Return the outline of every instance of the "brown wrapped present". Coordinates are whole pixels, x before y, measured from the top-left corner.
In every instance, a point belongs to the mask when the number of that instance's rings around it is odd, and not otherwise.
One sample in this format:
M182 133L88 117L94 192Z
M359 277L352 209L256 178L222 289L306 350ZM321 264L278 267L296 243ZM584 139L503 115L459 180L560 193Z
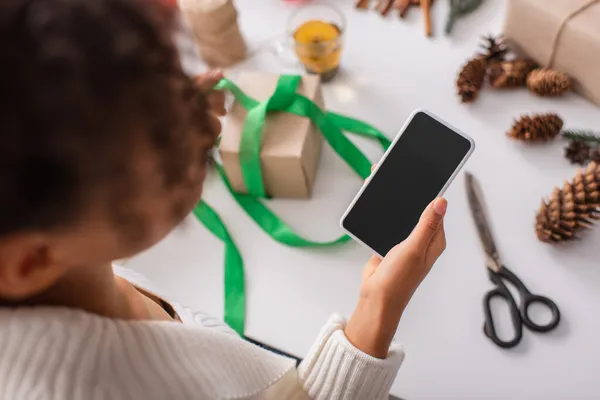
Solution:
M577 91L600 106L600 0L509 0L504 29L504 37L516 50L526 54L544 67L549 67L568 74L575 79Z
M323 139L318 129L308 118L281 112L271 112L266 117L260 156L263 180L267 195L282 198L309 198L315 180ZM238 102L234 102L224 128L219 150L225 172L235 192L247 193L241 170L239 153L242 130L247 112ZM250 72L243 72L236 80L236 84L249 96L259 101L266 101L275 90L280 75ZM324 105L321 89L321 83L318 75L303 76L297 91L323 109Z

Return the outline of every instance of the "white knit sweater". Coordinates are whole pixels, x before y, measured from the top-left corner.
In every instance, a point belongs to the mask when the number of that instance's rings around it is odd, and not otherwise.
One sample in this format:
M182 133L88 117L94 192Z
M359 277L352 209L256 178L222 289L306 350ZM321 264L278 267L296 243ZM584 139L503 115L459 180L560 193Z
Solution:
M127 321L110 319L71 309L52 307L0 309L0 400L46 400L145 399L149 400L202 399L386 399L404 355L399 345L392 345L387 360L377 359L363 353L351 345L343 333L344 320L333 316L322 330L308 355L297 370L293 360L269 352L245 341L224 324L183 306L157 290L140 276L128 270L116 268L115 272L139 287L168 301L179 315L183 323L158 321Z

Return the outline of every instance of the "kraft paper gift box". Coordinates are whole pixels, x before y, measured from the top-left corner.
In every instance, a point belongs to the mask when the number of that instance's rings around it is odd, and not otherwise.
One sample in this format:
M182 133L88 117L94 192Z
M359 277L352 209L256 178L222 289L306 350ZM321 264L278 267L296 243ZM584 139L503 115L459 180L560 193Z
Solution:
M266 115L260 154L262 173L266 194L272 197L287 198L306 198L310 197L316 174L323 141L320 131L308 118L282 112L271 112ZM236 100L231 107L221 138L219 150L225 172L235 192L248 193L243 179L239 154L242 131L247 112ZM243 72L235 81L236 85L249 96L259 101L264 101L271 97L276 87L279 75L254 72ZM296 92L311 100L322 109L324 109L320 78L316 75L304 75Z
M576 81L576 90L584 96L600 106L600 0L509 0L504 29L504 38L519 52L524 53L543 67L550 67L568 74Z

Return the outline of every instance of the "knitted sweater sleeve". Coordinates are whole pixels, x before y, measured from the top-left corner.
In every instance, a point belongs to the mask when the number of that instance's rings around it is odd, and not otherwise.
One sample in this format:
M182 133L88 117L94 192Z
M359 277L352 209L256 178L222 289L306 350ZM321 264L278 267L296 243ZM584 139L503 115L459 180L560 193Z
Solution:
M333 315L322 329L317 339L297 370L291 371L267 390L267 399L276 399L302 400L306 399L321 400L347 400L362 399L379 400L388 399L390 390L399 368L404 358L404 352L400 345L392 344L385 360L372 357L362 352L353 346L345 336L343 331L346 321L338 315Z

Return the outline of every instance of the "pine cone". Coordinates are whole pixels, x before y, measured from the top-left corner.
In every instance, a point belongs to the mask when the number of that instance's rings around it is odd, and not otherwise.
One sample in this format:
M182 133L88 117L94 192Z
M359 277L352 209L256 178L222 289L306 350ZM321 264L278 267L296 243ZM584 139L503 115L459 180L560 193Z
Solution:
M555 71L550 69L536 69L527 75L527 85L530 91L540 96L553 97L559 96L573 89L573 81L569 76L559 71Z
M467 62L460 71L457 81L457 85L458 93L463 103L472 102L476 100L478 93L484 82L486 71L486 63L482 57L477 57Z
M524 116L515 122L507 135L514 139L526 141L543 141L552 139L559 134L563 126L563 121L557 114L539 114L538 115L528 116Z
M584 171L579 170L572 182L565 182L562 189L556 188L549 199L542 202L541 207L536 216L536 235L542 242L553 243L575 239L580 232L591 227L594 220L600 219L600 165L592 161Z
M488 70L488 79L492 87L497 88L507 88L525 86L527 76L536 66L533 62L523 59L516 59L518 60L500 62L491 64Z
M480 48L485 51L479 55L483 57L487 63L498 62L504 61L509 49L507 45L504 42L501 36L493 36L492 34L482 37L483 42L480 46Z
M570 142L569 146L565 150L565 157L569 159L572 164L579 164L583 165L586 164L590 157L590 146L582 141L576 140Z
M589 154L589 158L590 160L599 164L600 164L600 146L597 146L591 150Z

